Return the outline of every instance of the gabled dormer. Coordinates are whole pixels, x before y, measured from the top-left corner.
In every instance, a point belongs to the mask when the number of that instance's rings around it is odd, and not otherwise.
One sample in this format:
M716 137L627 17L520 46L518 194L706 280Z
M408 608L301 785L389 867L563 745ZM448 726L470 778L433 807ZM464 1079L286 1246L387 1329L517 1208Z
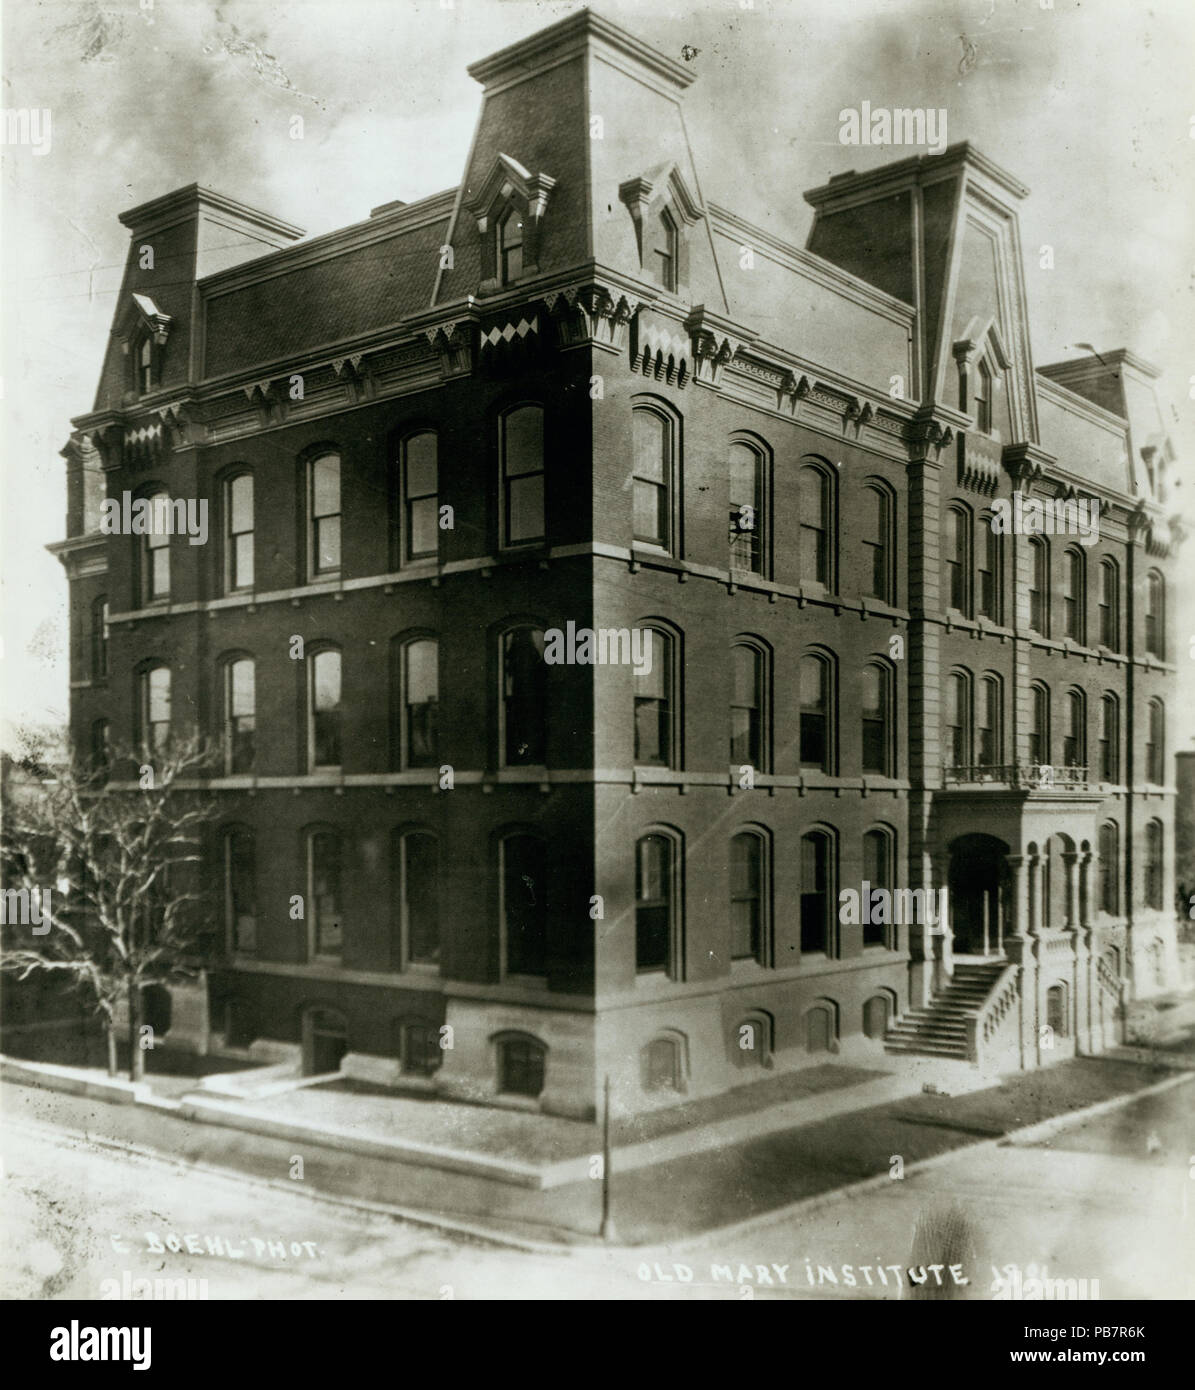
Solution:
M479 241L480 293L493 292L538 273L544 220L556 180L544 172L532 173L510 155L499 153L475 196L468 201L468 210L475 222Z
M619 199L628 210L634 227L640 274L666 291L686 300L690 299L691 269L690 247L692 232L701 219L702 210L674 161L627 180L618 187Z
M148 295L132 292L116 319L114 334L120 342L127 365L127 390L139 397L144 397L159 389L164 379L165 352L174 318L162 311Z
M971 416L974 431L998 443L1010 439L1011 422L1008 404L1007 375L1012 365L1005 348L998 324L992 316L982 321L977 315L967 325L962 336L953 343L952 350L958 373L958 408Z

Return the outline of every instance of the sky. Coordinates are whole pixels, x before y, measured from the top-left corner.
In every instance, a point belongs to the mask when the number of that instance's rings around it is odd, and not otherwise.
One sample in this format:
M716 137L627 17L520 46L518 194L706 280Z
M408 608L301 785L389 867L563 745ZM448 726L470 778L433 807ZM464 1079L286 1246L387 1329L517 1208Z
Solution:
M59 455L74 417L91 409L128 243L119 212L195 181L319 234L366 217L374 205L436 193L460 182L482 90L464 71L468 64L581 8L574 0L279 0L66 0L4 0L0 56L4 109L50 110L49 152L14 143L0 149L0 344L3 362L2 437L0 740L21 722L65 722L68 703L66 577L44 546L64 536L65 464ZM598 0L592 7L679 60L685 48L697 79L686 94L686 116L705 199L727 205L785 239L803 246L813 214L801 195L838 172L871 168L908 152L840 145L840 111L862 105L946 109L948 141L970 140L1031 189L1020 211L1035 364L1081 355L1073 344L1131 348L1159 366L1182 467L1178 504L1195 516L1195 197L1195 8L1186 0L1132 6L1121 0L1041 0ZM1175 638L1181 678L1175 746L1195 746L1195 624L1195 535L1183 551ZM1039 246L1054 247L1053 270L1039 268ZM298 114L304 138L290 138Z

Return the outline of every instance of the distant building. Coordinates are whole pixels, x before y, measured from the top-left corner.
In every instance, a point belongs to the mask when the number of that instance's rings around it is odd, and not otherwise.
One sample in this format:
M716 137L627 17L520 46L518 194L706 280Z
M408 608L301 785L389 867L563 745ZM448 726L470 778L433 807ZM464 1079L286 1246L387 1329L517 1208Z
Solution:
M305 243L297 227L194 185L125 212L130 254L95 404L67 443L68 538L56 547L71 579L73 736L102 759L112 734L152 749L185 724L224 739L211 873L223 887L227 955L210 980L214 1045L302 1056L304 1067L562 1114L591 1115L609 1073L617 1106L633 1110L715 1093L785 1068L899 1053L1034 1067L1111 1041L1120 998L1154 994L1174 980L1174 786L1167 742L1174 690L1172 448L1155 394L1156 369L1124 350L1034 369L1016 208L1027 190L968 143L835 179L806 195L817 213L806 250L706 200L680 114L693 73L606 20L581 12L470 67L486 95L462 185ZM129 494L208 501L211 536L103 534L100 502ZM570 654L585 652L583 631L651 631L652 668L542 660L571 622ZM1036 510L1073 528L1065 534L1002 534L992 518ZM920 893L896 924L871 891ZM927 910L948 889L945 925Z

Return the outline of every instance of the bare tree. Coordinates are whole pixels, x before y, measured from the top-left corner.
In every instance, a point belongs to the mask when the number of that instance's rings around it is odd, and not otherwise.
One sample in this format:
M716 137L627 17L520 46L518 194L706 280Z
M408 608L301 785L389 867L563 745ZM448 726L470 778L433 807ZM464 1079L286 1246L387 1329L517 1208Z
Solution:
M201 872L206 826L217 810L202 778L213 762L211 750L196 738L179 740L153 754L121 753L112 766L138 770L132 781L113 781L107 766L97 767L77 754L42 781L40 792L7 803L1 840L7 917L18 900L52 908L41 924L5 933L14 942L4 953L0 966L23 980L36 971L56 973L89 993L106 1030L109 1075L117 1073L116 1018L121 1001L127 1000L131 1080L144 1076L141 1029L143 989L196 977L203 963L204 938L211 929L202 908Z

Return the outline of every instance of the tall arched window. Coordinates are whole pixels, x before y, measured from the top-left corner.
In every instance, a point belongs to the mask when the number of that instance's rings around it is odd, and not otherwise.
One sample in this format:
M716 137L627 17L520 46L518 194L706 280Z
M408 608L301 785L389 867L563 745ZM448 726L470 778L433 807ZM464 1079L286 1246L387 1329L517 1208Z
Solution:
M1118 651L1120 646L1120 587L1118 566L1113 558L1107 557L1100 562L1100 601L1099 608L1100 630L1100 643L1112 651Z
M254 953L257 946L256 865L254 834L247 826L234 826L226 830L223 838L224 864L226 944L231 955Z
M827 469L820 464L806 463L801 467L798 500L801 538L800 573L802 582L816 583L829 588L833 587L833 537L834 517L832 481Z
M524 245L522 215L517 208L510 206L501 216L497 226L501 284L506 285L518 280L522 274Z
M1065 635L1073 640L1082 644L1086 642L1086 563L1082 550L1072 547L1064 553L1064 578L1065 582L1064 597Z
M440 960L440 948L438 841L433 833L422 829L394 833L391 843L391 878L396 929L391 956L392 968L402 970L411 965L436 966Z
M861 669L862 772L891 776L893 767L891 706L892 702L892 675L888 666L872 661Z
M633 442L633 537L637 544L656 547L668 553L675 553L674 518L676 431L672 419L657 409L642 406L634 409L632 422Z
M764 966L767 962L767 929L766 841L759 831L745 830L733 836L730 842L730 898L731 960L751 959Z
M884 828L868 830L863 837L863 878L869 894L877 889L889 891L893 888L894 866L894 841L891 832ZM868 913L871 920L863 924L863 946L887 946L892 949L897 949L896 935L897 927L891 923L875 922L873 914Z
M1150 909L1163 910L1163 873L1164 869L1163 852L1163 827L1160 820L1154 819L1147 823L1145 841L1145 890L1146 904Z
M976 757L978 765L985 767L994 767L1002 764L1003 746L1003 731L1002 680L997 674L989 673L984 675L980 684L976 723Z
M729 448L730 485L729 490L730 513L729 520L730 568L757 574L764 574L764 551L767 517L765 513L765 458L758 448L740 441L732 441Z
M660 628L646 628L651 633L651 669L634 677L634 760L636 764L671 768L678 766L679 750L679 699L678 674L674 657L675 644L671 634Z
M1050 574L1049 551L1047 542L1039 536L1030 536L1029 541L1031 560L1031 576L1029 594L1029 624L1031 629L1043 636L1049 637L1049 602Z
M732 648L732 688L730 746L730 763L737 767L748 765L758 770L764 770L764 729L765 665L763 653L754 645L739 641Z
M993 517L989 514L983 519L979 543L978 566L978 613L998 625L1003 620L1002 605L1002 536L992 528Z
M539 836L515 832L503 838L500 844L503 969L505 975L543 978L547 973L547 939L548 917L547 884L547 844Z
M342 758L341 652L333 648L324 648L308 654L307 710L308 714L308 766L310 771L341 768Z
M1145 624L1145 651L1159 659L1164 659L1165 651L1165 592L1164 581L1158 572L1151 570L1147 576Z
M509 546L542 541L546 535L545 505L544 410L539 404L526 404L508 411L501 417L500 432L502 478L502 545Z
M91 729L91 766L100 782L106 781L110 767L111 755L110 732L110 722L104 718L93 722Z
M658 283L667 291L675 292L677 288L677 231L676 224L667 208L661 208L657 217L653 219L653 228L651 268Z
M992 375L986 361L981 357L977 362L973 392L973 400L977 431L983 434L990 434L992 430Z
M91 677L93 681L106 680L109 674L109 608L107 595L100 595L93 600L90 609L91 665Z
M671 835L657 831L642 836L636 844L636 968L639 973L665 972L671 980L681 978L680 922L677 891L681 873L679 845Z
M946 752L950 766L958 768L969 767L972 762L972 688L970 672L956 669L950 673L947 680L946 721Z
M438 441L435 431L424 430L404 438L399 445L396 521L398 534L394 537L393 560L398 564L408 564L436 558L439 552Z
M422 637L398 643L396 676L400 694L397 711L396 746L398 754L397 764L400 770L437 766L438 761L438 697L439 689L438 642L435 638Z
M800 865L801 879L801 953L835 955L832 906L833 889L832 840L826 831L814 830L802 836Z
M544 631L537 626L523 625L505 631L501 640L502 682L502 743L503 765L508 767L545 765L546 759L547 668L544 662Z
M254 583L254 479L251 473L242 471L227 479L224 485L224 582L227 593L253 588Z
M307 465L308 535L308 579L333 577L341 571L341 461L338 453L328 452L309 460Z
M832 721L833 689L832 669L828 657L818 653L809 653L801 658L799 674L800 720L799 733L801 766L817 768L824 772L830 772L833 765L832 753L833 735Z
M946 595L948 605L967 617L971 616L971 579L972 523L971 513L959 504L948 508L945 515L944 553L946 562Z
M148 532L138 537L138 560L140 601L142 605L168 601L171 589L170 568L170 539L173 519L172 500L164 489L147 495L144 499L148 506Z
M154 372L154 345L152 335L147 332L142 335L139 342L137 352L137 384L139 394L144 395L148 394L155 389Z
M1149 783L1160 786L1166 783L1165 740L1165 727L1164 706L1160 699L1154 698L1149 701L1146 753L1146 779Z
M1063 764L1068 767L1082 767L1086 765L1086 702L1083 692L1075 687L1066 693L1066 712L1067 718L1063 749Z
M1108 692L1101 698L1099 740L1099 775L1102 782L1115 784L1120 782L1119 761L1120 732L1119 727L1119 701L1115 694Z
M225 661L223 689L225 772L230 775L250 773L255 768L255 664L252 658L238 657Z
M865 550L865 581L869 595L887 603L895 603L893 525L896 505L888 488L873 483L867 485L864 491L866 526L863 543Z
M342 845L339 833L326 829L316 829L307 834L307 852L309 921L309 949L313 957L340 958L343 947Z
M1051 761L1050 714L1050 695L1048 686L1041 683L1034 683L1031 687L1031 703L1029 737L1029 762L1034 765L1049 765Z
M1119 848L1119 828L1115 822L1107 821L1100 825L1098 840L1100 907L1105 914L1116 916L1119 910L1119 877L1120 871Z
M143 670L139 678L139 743L142 750L151 754L163 753L169 744L171 728L171 669L166 665L160 664Z

